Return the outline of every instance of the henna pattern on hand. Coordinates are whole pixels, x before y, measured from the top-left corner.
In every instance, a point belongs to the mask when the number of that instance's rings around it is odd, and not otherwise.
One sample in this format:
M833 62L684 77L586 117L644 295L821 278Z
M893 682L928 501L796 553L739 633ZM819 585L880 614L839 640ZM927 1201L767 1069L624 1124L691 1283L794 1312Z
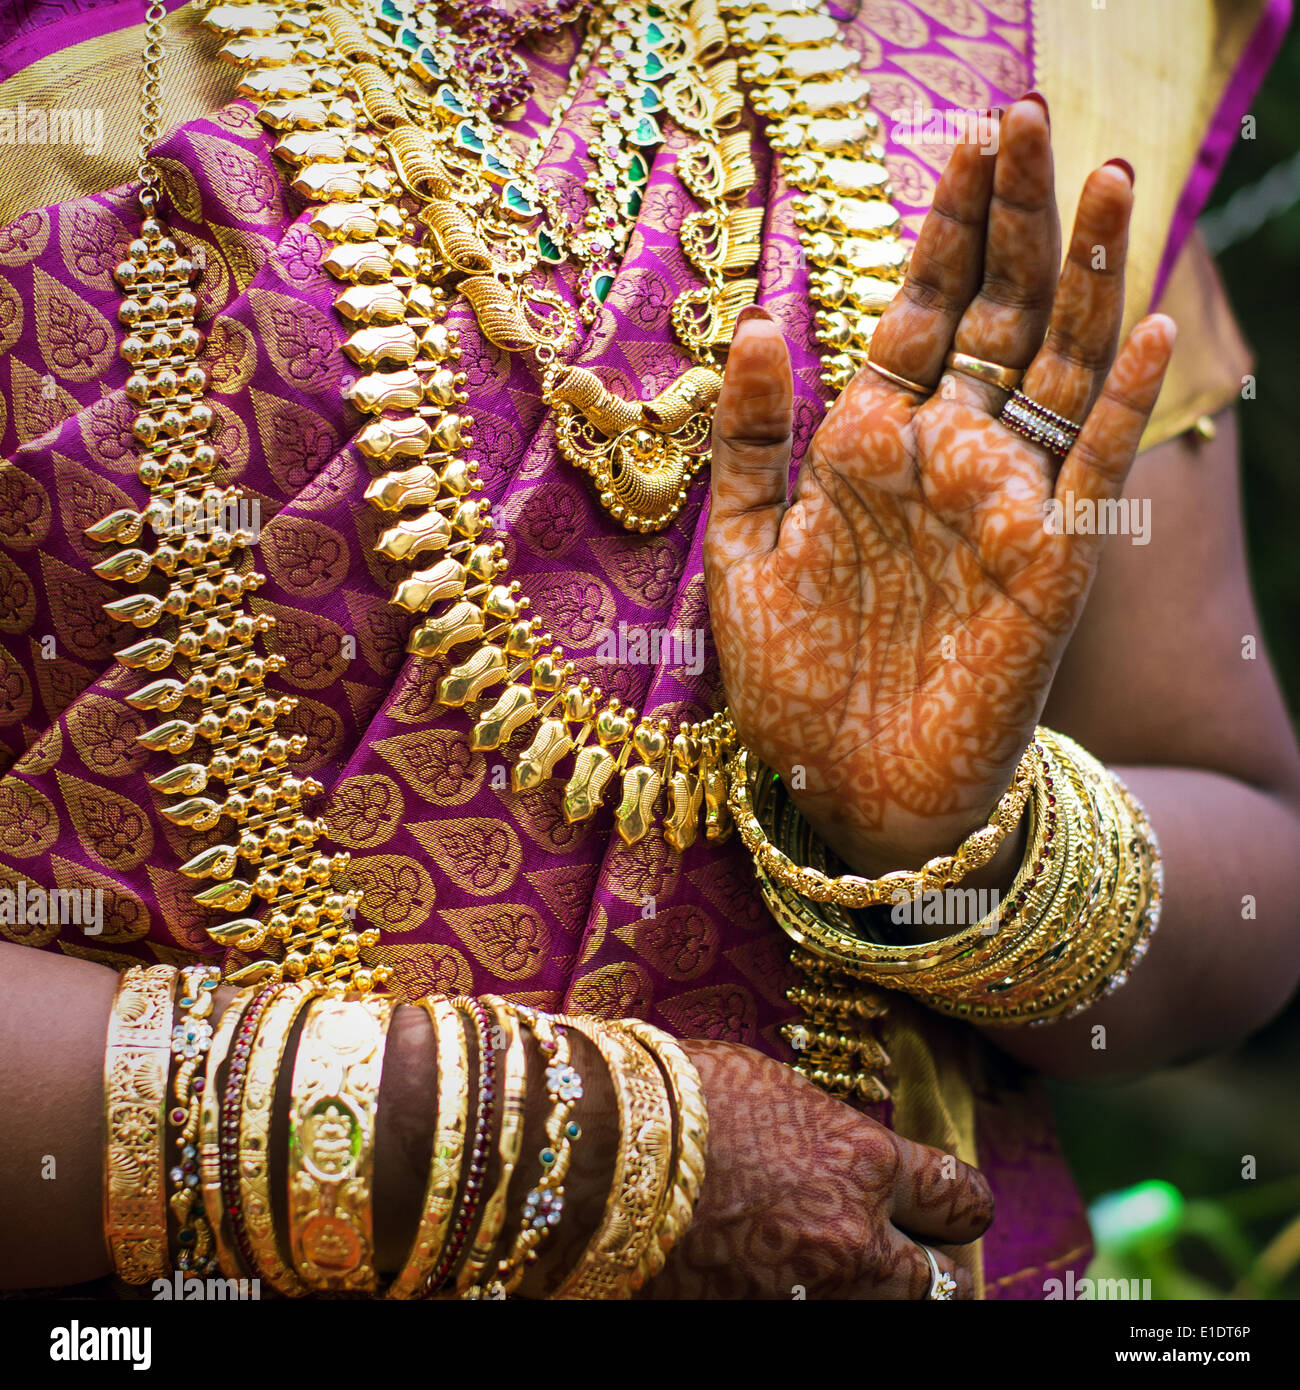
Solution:
M865 368L832 406L801 463L794 501L786 506L792 392L787 351L775 323L753 315L739 325L715 419L713 497L704 556L714 634L732 715L747 746L787 777L802 812L851 865L866 874L910 866L951 849L985 817L1010 782L1085 603L1099 554L1098 536L1055 533L1045 523L1049 502L1068 493L1094 501L1119 494L1168 362L1174 325L1159 314L1140 323L1116 359L1132 186L1121 167L1103 165L1086 182L1066 263L1054 292L1059 243L1045 111L1036 101L1023 101L1006 117L996 161L966 145L954 152L914 251L907 281L876 329L871 357L910 379L935 380L950 347L1026 371L1022 389L1048 407L1086 422L1065 465L996 420L1005 393L950 371L924 404Z
M929 1270L912 1237L958 1244L982 1234L992 1217L992 1199L986 1181L974 1170L929 1148L898 1139L885 1127L825 1094L781 1064L738 1044L692 1041L684 1044L700 1072L711 1117L707 1174L693 1222L646 1295L655 1298L921 1298L929 1287ZM940 1254L940 1266L958 1280L960 1296L970 1297L970 1276Z

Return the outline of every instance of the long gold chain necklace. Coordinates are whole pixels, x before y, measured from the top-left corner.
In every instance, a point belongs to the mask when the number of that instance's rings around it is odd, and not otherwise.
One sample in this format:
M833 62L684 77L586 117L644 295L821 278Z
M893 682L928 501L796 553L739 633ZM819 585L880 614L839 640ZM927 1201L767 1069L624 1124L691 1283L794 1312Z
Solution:
M344 346L352 359L381 369L401 354L401 371L374 371L356 383L351 400L380 417L360 431L358 447L381 464L420 460L377 477L367 493L374 504L393 510L427 508L383 533L378 549L390 559L414 559L427 551L444 552L442 560L401 582L394 601L414 612L439 609L412 633L407 649L419 657L442 659L459 646L474 644L472 655L452 667L438 689L442 703L474 710L471 747L479 753L499 748L530 722L539 727L511 773L516 792L539 786L569 754L574 757L563 800L571 822L593 816L616 773L623 776L616 826L629 844L648 834L666 786L665 835L674 848L685 849L695 840L702 806L711 838L727 833L724 741L719 718L672 729L666 720L649 721L580 679L505 576L501 547L491 544L487 504L477 499L473 463L460 456L468 442L456 377L446 363L456 344L432 320L448 301L436 294L451 273L489 341L547 367L568 342L568 322L529 314L546 291L521 280L534 266L532 237L502 230L492 178L520 191L520 226L528 226L540 199L473 111L473 93L458 85L445 34L429 21L410 26L395 0L384 0L373 27L336 6L275 16L264 7L223 6L207 22L236 36L228 55L251 65L281 51L283 33L250 33L276 22L296 33L299 63L254 69L240 89L270 97L261 118L287 134L275 148L300 164L295 188L335 192L312 224L337 243L324 267L354 285L338 298L345 316L369 322L379 312L399 322L357 330ZM722 81L688 63L702 48L686 21L664 8L657 24L658 62L672 73L662 92L667 109L707 131L737 108L739 97L716 98ZM660 395L662 434L681 431L692 420L706 439L713 394L699 389L700 368ZM392 194L396 187L417 201L413 219ZM417 246L407 238L413 221L429 233ZM421 81L418 93L400 81L408 71ZM484 696L496 685L505 687L484 709ZM343 156L374 149L370 162ZM324 94L334 95L335 130ZM317 129L299 139L304 121ZM734 76L735 60L719 60Z
M362 895L340 884L350 856L323 850L326 822L304 814L303 801L324 791L320 783L289 771L289 759L305 750L306 738L278 733L275 722L297 704L293 696L275 697L265 689L265 678L282 667L284 658L256 651L256 639L274 626L273 618L251 614L244 599L264 582L264 575L237 563L256 538L249 530L223 524L242 494L211 482L220 460L210 436L216 413L204 399L209 377L199 361L204 339L195 325L194 267L159 218L159 176L149 154L159 135L164 10L156 0L146 14L139 172L143 224L114 275L125 295L118 314L127 332L120 350L132 369L124 390L137 409L132 431L142 450L137 476L151 494L144 510L120 509L86 530L91 539L128 545L94 567L103 578L140 585L157 569L168 582L162 597L144 590L105 606L113 618L145 631L167 618L175 621L175 637L147 636L116 653L124 666L161 674L128 698L133 707L173 715L138 738L146 748L183 757L207 744L208 759L185 761L149 781L153 789L184 796L162 812L174 824L203 832L227 818L238 830L237 840L209 847L180 866L189 878L217 880L194 895L202 907L244 914L256 896L267 902L265 917L239 916L208 931L220 945L256 953L271 939L284 950L281 963L257 962L234 976L242 983L274 974L307 975L365 991L385 982L388 971L360 966L360 952L378 942L378 931L355 931L350 917ZM152 553L134 545L148 524L160 539Z

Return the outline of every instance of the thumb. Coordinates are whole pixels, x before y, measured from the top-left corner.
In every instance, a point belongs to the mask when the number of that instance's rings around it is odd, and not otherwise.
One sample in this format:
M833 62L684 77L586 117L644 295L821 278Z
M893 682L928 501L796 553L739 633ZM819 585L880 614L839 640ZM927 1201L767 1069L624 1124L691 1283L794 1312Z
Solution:
M774 548L782 515L786 506L793 423L793 386L788 348L779 327L762 307L749 306L739 315L714 416L712 450L710 532L729 555L765 553Z

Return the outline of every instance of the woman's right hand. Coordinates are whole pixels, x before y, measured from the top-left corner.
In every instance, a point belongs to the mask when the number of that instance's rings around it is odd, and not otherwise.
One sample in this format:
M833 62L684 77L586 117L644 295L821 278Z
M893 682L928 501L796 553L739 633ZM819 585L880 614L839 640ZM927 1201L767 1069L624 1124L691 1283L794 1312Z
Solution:
M829 1096L784 1065L747 1047L727 1042L687 1041L681 1043L700 1072L710 1121L706 1176L693 1221L648 1291L648 1297L753 1299L830 1298L916 1300L927 1297L931 1272L917 1240L932 1246L968 1243L984 1233L993 1216L993 1200L987 1181L978 1171L939 1150L898 1137L882 1125ZM959 1298L972 1297L970 1275L937 1250L938 1267L957 1281Z

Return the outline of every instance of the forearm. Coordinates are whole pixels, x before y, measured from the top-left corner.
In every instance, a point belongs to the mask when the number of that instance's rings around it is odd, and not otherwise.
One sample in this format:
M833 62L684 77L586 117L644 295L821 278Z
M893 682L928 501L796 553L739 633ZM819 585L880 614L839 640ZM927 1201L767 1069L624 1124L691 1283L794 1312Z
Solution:
M0 1287L50 1287L106 1276L110 1267L102 1233L103 1061L109 1015L117 976L104 966L0 943L0 1116L0 1193Z
M1300 973L1300 815L1288 798L1213 772L1167 767L1117 767L1116 771L1145 807L1159 840L1164 867L1164 902L1160 924L1147 953L1120 989L1075 1019L1034 1028L988 1029L986 1035L1005 1051L1046 1074L1084 1081L1117 1078L1186 1059L1236 1041L1265 1022L1289 999Z
M50 1287L93 1280L111 1273L103 1234L104 1058L109 1016L118 975L108 967L0 943L0 1112L5 1118L0 1137L0 1288ZM436 1060L432 1029L424 1009L399 1006L390 1030L377 1110L374 1214L377 1263L384 1272L399 1269L410 1246L429 1170L436 1104ZM612 1095L597 1054L576 1030L571 1035L574 1061L584 1079L584 1143L576 1148L568 1183L571 1201L564 1225L547 1246L522 1288L525 1294L544 1290L556 1270L571 1267L600 1218L617 1136ZM282 1069L271 1126L272 1192L283 1188L290 1086ZM549 1104L539 1083L530 1090L523 1153L541 1149ZM506 1233L517 1230L525 1189L522 1170L512 1190ZM228 1005L235 991L223 987L217 997L216 1017ZM498 1169L494 1152L485 1179L490 1187ZM540 1077L542 1068L532 1064L529 1078Z

